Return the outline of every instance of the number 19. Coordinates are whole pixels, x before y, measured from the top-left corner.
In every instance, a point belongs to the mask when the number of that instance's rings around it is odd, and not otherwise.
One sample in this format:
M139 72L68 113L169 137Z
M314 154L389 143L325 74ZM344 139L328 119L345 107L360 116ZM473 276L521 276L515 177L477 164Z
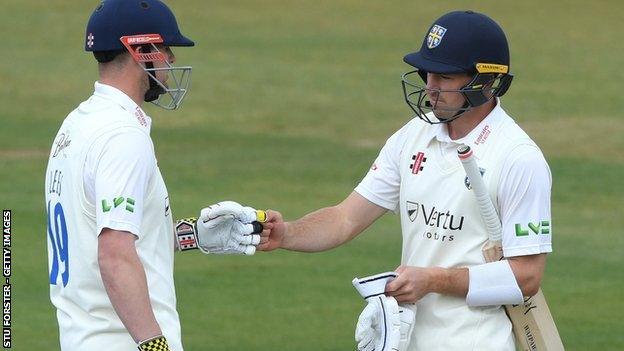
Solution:
M66 222L63 209L61 203L56 203L52 214L50 207L50 202L48 202L48 227L47 225L48 236L51 242L53 256L50 273L50 284L56 285L59 272L59 266L63 264L62 282L64 287L68 284L69 276L68 234Z

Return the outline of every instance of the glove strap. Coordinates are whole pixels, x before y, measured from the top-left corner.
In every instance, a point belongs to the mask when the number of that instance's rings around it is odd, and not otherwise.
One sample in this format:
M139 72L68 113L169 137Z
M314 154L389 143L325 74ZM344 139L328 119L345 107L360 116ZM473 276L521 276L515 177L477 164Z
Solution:
M197 231L196 224L197 219L193 217L187 218L178 220L175 227L175 237L177 244L177 249L180 251L185 251L189 250L198 249Z
M166 339L164 336L161 335L156 337L140 342L138 346L138 350L143 351L170 351L170 349Z
M372 297L385 294L385 288L387 283L395 279L399 275L395 272L387 272L361 278L354 278L351 283L364 299L368 299Z

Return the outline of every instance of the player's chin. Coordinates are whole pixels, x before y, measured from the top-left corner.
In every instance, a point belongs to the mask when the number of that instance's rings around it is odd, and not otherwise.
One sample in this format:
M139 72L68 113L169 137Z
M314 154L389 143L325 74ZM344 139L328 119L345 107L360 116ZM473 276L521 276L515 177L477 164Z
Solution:
M433 110L433 112L436 118L441 121L443 122L449 119L453 116L453 113L449 111L445 110L439 110L435 109L437 110Z

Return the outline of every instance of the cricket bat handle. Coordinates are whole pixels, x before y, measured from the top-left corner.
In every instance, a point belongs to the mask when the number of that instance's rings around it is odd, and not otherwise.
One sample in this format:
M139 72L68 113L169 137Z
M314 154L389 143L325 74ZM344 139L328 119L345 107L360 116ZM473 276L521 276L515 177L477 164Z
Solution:
M458 155L467 175L469 182L478 204L481 215L485 223L488 234L489 241L494 242L501 242L502 238L502 227L497 212L493 205L486 186L483 181L482 176L473 153L469 146L465 145L461 145L458 149Z
M523 351L563 351L564 347L542 291L541 287L534 296L525 297L523 304L505 306L506 312L513 326L513 330L516 340L516 346ZM497 213L491 200L472 151L468 145L461 145L458 149L458 155L465 170L476 198L481 215L486 225L489 240L483 245L482 252L487 262L497 261L503 258L502 249L502 227Z

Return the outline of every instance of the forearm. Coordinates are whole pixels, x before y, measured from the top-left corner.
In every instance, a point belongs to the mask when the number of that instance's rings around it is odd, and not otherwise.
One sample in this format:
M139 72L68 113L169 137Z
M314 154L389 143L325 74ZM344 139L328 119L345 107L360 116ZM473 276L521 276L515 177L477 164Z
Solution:
M524 296L531 296L537 293L543 272L545 263L545 254L538 255L514 257L508 260L519 288ZM466 297L469 286L469 272L468 268L443 268L435 267L430 269L431 279L431 292L461 297Z
M459 297L466 297L469 285L469 274L467 268L447 268L433 267L431 270L431 274L435 277L430 280L432 281L431 292Z
M317 210L295 221L285 223L286 228L282 244L282 248L289 250L305 252L316 252L328 250L338 246L350 240L362 230L353 225L342 212L339 206L334 206Z
M162 334L161 330L155 318L149 298L148 290L145 273L134 247L128 248L118 248L118 252L108 255L100 255L99 259L100 271L104 285L110 300L117 314L132 337L137 342Z
M468 297L474 304L488 302L478 293L484 291L490 291L487 298L493 298L491 305L514 303L504 301L515 301L523 296L532 296L538 291L545 262L545 254L513 257L508 261L498 261L466 268L417 267L413 266L401 266L397 268L398 277L387 285L386 292L389 296L393 296L400 302L416 302L429 293L435 293L463 298ZM494 290L501 294L490 294ZM472 293L469 297L469 288ZM490 286L493 281L494 285Z
M513 272L516 281L524 296L531 296L535 294L539 288L545 265L546 257L545 253L536 255L513 257L509 258L508 261ZM446 269L437 267L432 269L432 273L436 276L433 280L432 291L443 294L464 297L467 295L469 284L469 274L467 268L454 268Z
M512 269L515 278L524 296L531 296L535 294L539 288L544 268L546 256L544 253L539 255L513 257L508 260ZM431 272L434 276L431 291L437 293L462 297L466 297L469 285L469 273L468 268L442 268L436 267L431 269Z
M522 256L506 258L509 262L518 284L524 296L532 296L536 294L540 286L544 271L546 262L546 254L538 254L536 255Z
M110 300L117 314L134 340L138 342L160 334L162 333L153 313L152 307L149 300L148 290L144 270L137 256L135 260L117 260L114 262L100 262L100 269L103 281Z

